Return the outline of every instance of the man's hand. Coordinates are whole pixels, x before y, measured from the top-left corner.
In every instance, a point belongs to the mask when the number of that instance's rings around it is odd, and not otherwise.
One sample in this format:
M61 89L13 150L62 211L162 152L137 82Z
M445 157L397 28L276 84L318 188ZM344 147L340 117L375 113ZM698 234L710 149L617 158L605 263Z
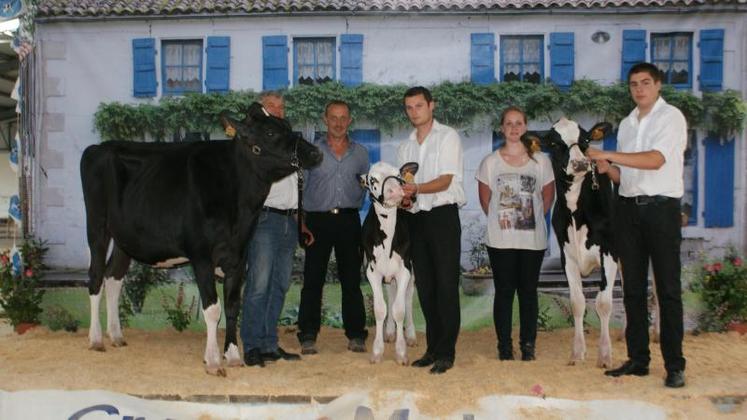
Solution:
M611 167L612 166L608 160L604 159L599 159L601 160L595 160L596 168L598 173L603 174L608 173Z
M232 138L236 135L236 131L235 128L229 125L225 129L225 133L227 137Z
M405 195L405 198L409 199L414 195L417 193L418 189L417 184L413 183L405 183L402 187L403 191Z
M585 154L588 158L599 161L600 160L607 160L606 153L605 151L601 150L591 147L587 148L587 149Z
M301 232L302 230L302 235L304 239L304 243L307 247L313 244L315 240L313 233L309 230L305 223L302 223Z

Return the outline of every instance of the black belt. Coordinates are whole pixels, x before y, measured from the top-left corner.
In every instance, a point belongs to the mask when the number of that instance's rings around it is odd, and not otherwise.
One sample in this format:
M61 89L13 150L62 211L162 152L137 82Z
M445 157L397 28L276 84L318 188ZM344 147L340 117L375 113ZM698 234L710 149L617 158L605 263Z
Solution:
M652 204L663 203L679 199L660 195L651 196L640 195L632 197L619 196L624 201L636 204L637 205L648 205Z
M335 215L342 214L358 214L359 209L355 208L334 208L327 211L310 211L306 213L321 214L331 214Z
M261 210L264 211L274 213L286 216L291 216L296 214L297 213L297 209L279 209L271 207L265 206Z

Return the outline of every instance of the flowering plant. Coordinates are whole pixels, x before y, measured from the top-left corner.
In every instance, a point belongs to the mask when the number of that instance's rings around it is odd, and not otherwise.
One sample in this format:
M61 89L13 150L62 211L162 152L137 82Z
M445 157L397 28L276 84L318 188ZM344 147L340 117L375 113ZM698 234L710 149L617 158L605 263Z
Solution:
M31 238L23 245L20 252L23 262L19 260L13 261L18 258L8 250L0 252L0 305L14 327L22 323L38 323L42 309L40 305L44 291L38 286L41 274L45 268L42 259L47 250L43 242Z
M695 276L690 285L691 290L699 294L705 306L704 312L700 315L698 320L699 328L706 331L724 331L729 323L747 321L747 268L742 257L738 255L735 250L730 250L724 258L716 260L705 260L695 270Z

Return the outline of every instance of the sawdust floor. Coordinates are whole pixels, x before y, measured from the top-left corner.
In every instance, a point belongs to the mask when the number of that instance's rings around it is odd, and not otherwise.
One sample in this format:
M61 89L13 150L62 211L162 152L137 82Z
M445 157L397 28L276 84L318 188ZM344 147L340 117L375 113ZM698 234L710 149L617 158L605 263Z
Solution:
M546 396L582 400L607 399L631 399L647 401L667 408L671 418L704 418L715 415L725 418L747 418L747 402L739 404L729 413L723 415L712 401L721 397L742 403L747 395L747 337L735 333L686 335L684 347L687 360L687 387L676 390L663 387L664 372L658 344L652 343L651 375L645 377L609 378L595 365L596 331L587 334L588 360L580 365L568 366L572 329L540 332L538 339L537 360L533 362L502 362L496 359L494 331L490 328L460 334L455 367L443 375L430 375L427 369L398 366L393 359L391 344L387 344L384 363L376 365L369 364L368 355L346 351L346 338L341 330L323 329L318 341L320 353L296 362L279 361L264 368L252 367L228 368L226 378L209 376L204 372L202 362L205 334L189 332L124 330L128 346L120 348L107 347L106 352L87 351L87 329L75 333L51 332L41 326L23 335L0 333L0 388L8 391L42 389L83 390L97 389L137 395L203 396L208 395L278 397L305 396L326 400L354 390L382 391L403 390L419 393L418 407L426 414L436 415L450 413L488 395L535 395L539 385ZM293 329L281 329L281 345L288 351L300 351ZM624 341L613 341L615 366L626 357ZM419 347L409 349L410 360L417 358L424 351L424 336L418 335Z

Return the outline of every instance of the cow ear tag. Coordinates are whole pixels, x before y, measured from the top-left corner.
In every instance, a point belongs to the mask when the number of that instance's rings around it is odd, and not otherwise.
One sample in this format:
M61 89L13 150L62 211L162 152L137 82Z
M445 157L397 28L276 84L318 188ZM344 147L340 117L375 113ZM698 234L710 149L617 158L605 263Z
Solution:
M404 182L410 183L414 182L414 176L417 172L419 168L418 163L414 162L408 162L403 164L399 171L401 177L406 181Z
M613 126L609 123L605 122L601 122L594 125L590 132L590 136L589 137L591 141L597 141L602 140L611 130Z

